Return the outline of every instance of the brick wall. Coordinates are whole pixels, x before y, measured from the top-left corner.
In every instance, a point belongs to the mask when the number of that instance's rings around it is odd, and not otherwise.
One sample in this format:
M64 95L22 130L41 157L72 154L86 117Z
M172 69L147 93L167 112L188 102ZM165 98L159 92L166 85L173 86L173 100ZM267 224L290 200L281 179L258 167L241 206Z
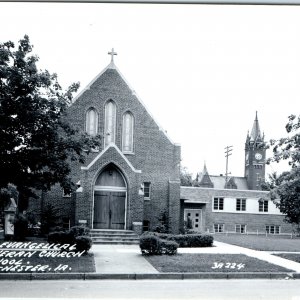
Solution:
M236 198L256 199L263 198L267 198L269 193L264 191L244 190L217 189L203 188L198 188L194 187L195 191L194 195L199 203L182 203L181 214L181 219L183 219L183 208L202 208L205 204L205 210L203 210L203 216L205 224L205 230L208 231L213 232L214 228L214 224L224 224L225 231L235 231L235 224L243 224L247 225L247 231L255 233L265 233L265 225L279 225L281 228L281 233L291 233L293 228L290 224L284 222L284 216L280 212L274 213L267 212L265 213L259 212L255 213L239 212L235 213L222 211L213 211L213 197L224 197L226 201L235 201Z
M173 144L167 136L160 128L123 79L117 70L108 68L105 72L94 81L75 101L68 110L68 119L81 131L85 131L86 113L91 106L98 112L98 132L104 136L104 119L105 115L104 108L108 100L112 100L116 105L116 136L115 145L122 151L122 128L123 114L129 110L134 116L134 153L124 155L136 171L140 169L141 173L134 172L124 158L114 148L110 148L87 170L82 170L78 163L73 163L72 176L74 183L81 181L82 192L75 193L74 200L62 198L62 190L58 187L54 187L48 195L50 201L61 207L64 212L74 216L74 223L81 219L88 219L88 225L92 226L93 210L93 185L100 172L107 164L112 163L117 167L126 179L128 188L127 197L127 228L131 228L133 221L149 220L152 228L157 226L159 216L164 210L175 215L171 225L174 231L178 230L179 218L175 221L179 215L179 184L169 184L170 180L179 182L180 146ZM139 194L139 190L143 182L151 182L151 199L146 201ZM103 149L103 145L98 151L89 155L84 166L88 166Z

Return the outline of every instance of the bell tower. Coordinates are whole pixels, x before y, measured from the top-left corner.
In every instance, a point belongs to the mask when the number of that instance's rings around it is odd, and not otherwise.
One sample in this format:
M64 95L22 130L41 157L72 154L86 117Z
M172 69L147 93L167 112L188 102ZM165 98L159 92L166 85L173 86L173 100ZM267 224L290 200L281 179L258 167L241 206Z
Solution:
M245 146L245 176L247 180L248 186L250 190L262 190L261 185L265 180L265 173L266 151L266 146L264 140L264 135L262 135L260 129L257 115L257 111L254 122L250 136L248 131Z

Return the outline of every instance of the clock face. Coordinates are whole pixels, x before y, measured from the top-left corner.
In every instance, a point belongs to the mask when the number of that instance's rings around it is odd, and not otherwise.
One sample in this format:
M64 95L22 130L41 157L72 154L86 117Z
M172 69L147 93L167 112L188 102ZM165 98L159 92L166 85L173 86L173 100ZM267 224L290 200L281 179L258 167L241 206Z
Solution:
M262 155L260 153L256 153L255 156L256 159L258 160L262 159Z

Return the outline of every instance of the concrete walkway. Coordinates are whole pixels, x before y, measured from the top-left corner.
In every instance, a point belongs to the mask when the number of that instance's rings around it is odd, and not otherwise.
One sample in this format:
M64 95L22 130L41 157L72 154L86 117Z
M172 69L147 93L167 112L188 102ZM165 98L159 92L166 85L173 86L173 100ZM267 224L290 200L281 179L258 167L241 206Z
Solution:
M140 249L138 245L93 245L91 250L94 254L96 270L96 273L109 274L154 274L159 272L141 255ZM300 264L277 256L272 255L270 251L258 251L220 242L214 241L214 247L200 248L179 248L177 253L192 253L221 254L242 254L262 260L294 271L300 274Z
M96 269L96 273L109 274L150 274L159 273L141 254L140 249L138 245L100 245L94 244L91 250L94 254L95 265Z

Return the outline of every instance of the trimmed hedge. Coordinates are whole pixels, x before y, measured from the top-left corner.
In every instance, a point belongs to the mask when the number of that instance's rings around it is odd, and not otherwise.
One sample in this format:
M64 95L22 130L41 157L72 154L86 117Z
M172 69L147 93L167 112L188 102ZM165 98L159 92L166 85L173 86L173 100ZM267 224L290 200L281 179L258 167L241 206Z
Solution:
M76 250L80 252L84 251L88 252L92 246L92 239L90 237L86 236L77 236L75 239L76 246Z
M140 237L140 247L142 254L153 255L158 255L162 254L161 241L162 240L158 237L154 235L145 235Z
M68 231L56 231L48 234L48 242L50 243L63 244L72 244L70 245L76 244L76 250L81 252L85 250L87 253L90 248L91 248L92 244L92 239L88 236L89 232L89 228L88 228L81 226L74 226Z
M164 234L153 232L148 232L143 234L145 235L143 236L156 236L164 240L173 241L179 244L179 247L212 247L213 245L213 240L214 240L213 236L206 234L180 234L176 235L170 234Z
M161 242L162 254L173 255L177 254L177 250L179 246L178 243L174 242L175 241L161 240Z
M142 254L147 255L162 255L160 254L174 255L177 253L177 249L179 246L177 242L162 239L155 235L144 235L140 237L140 247Z
M69 232L59 231L55 231L48 234L48 243L63 244L74 244L74 236L72 236Z
M213 236L205 234L200 235L198 234L189 234L185 235L171 235L166 239L169 240L174 241L178 243L179 245L179 247L211 247L213 244Z

